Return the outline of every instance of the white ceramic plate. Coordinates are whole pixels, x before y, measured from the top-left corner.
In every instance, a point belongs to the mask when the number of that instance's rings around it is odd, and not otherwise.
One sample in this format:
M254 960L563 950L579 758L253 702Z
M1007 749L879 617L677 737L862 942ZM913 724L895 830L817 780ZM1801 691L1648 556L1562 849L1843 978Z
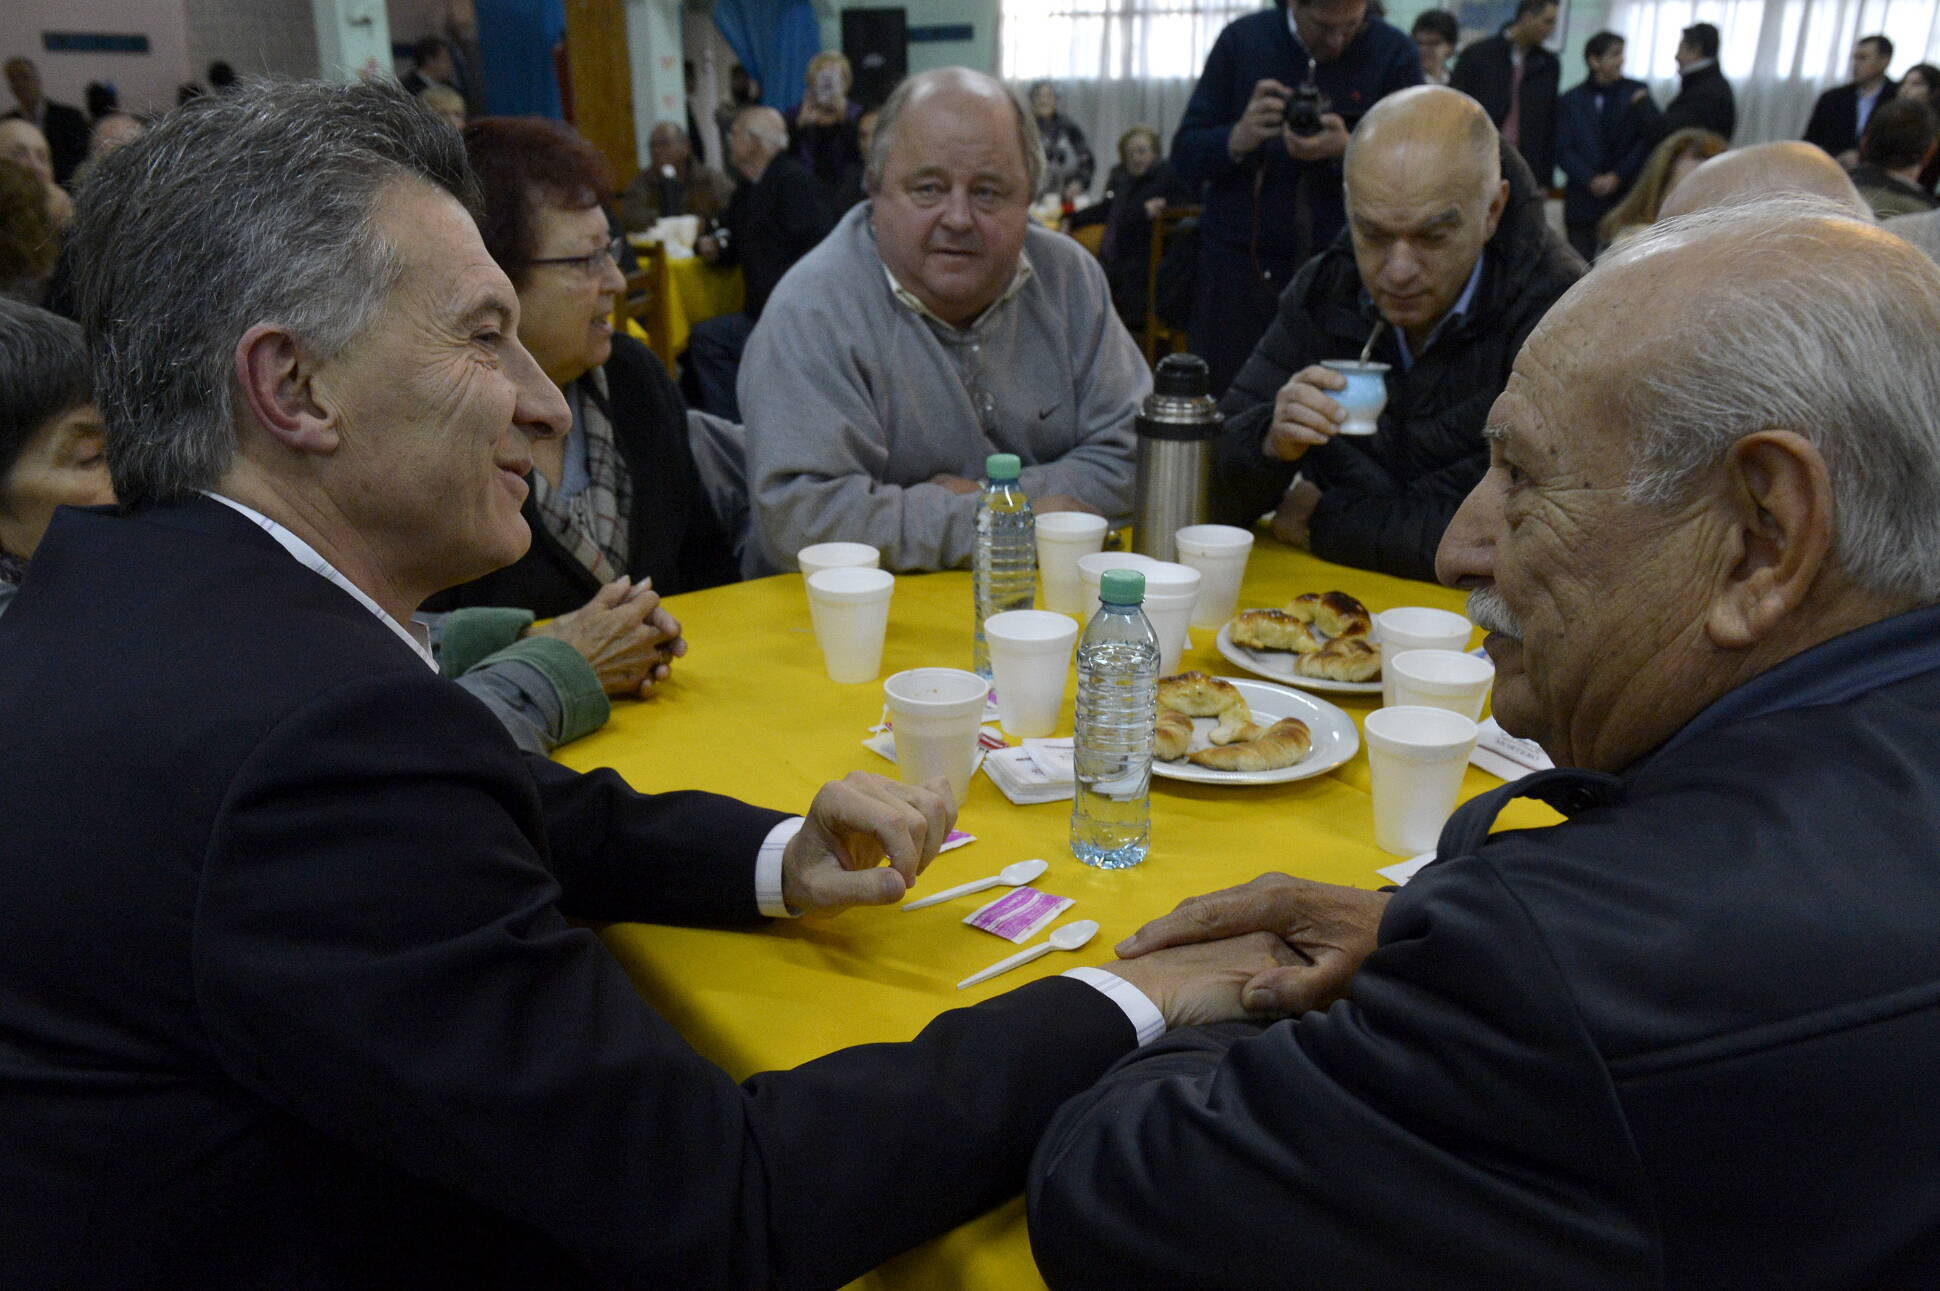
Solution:
M1281 783L1325 774L1350 760L1359 749L1359 735L1353 719L1335 705L1309 695L1260 682L1231 677L1223 678L1241 691L1256 721L1266 725L1283 717L1296 717L1308 724L1314 745L1305 758L1287 767L1255 772L1213 770L1182 759L1173 763L1154 758L1153 773L1166 778L1217 785L1255 785ZM1195 737L1190 748L1210 747L1209 733L1216 724L1216 718L1194 718Z
M1230 621L1219 629L1215 644L1221 655L1231 663L1257 675L1283 684L1320 692L1354 694L1379 694L1382 690L1382 681L1353 682L1303 676L1292 670L1293 652L1258 650L1238 645L1232 639Z

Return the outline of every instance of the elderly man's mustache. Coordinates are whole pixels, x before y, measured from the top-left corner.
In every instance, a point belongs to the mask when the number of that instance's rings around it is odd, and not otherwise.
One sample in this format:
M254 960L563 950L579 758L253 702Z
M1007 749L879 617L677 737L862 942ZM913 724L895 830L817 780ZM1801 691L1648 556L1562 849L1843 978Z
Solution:
M1496 588L1491 585L1477 588L1469 594L1466 607L1468 616L1473 623L1489 632L1499 633L1519 641L1524 637L1519 620Z

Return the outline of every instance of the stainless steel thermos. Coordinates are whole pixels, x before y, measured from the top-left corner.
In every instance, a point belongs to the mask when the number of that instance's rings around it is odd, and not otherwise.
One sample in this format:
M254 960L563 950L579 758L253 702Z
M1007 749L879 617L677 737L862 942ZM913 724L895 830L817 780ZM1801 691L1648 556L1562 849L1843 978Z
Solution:
M1155 374L1154 386L1135 421L1137 445L1133 547L1136 552L1167 562L1175 559L1174 535L1179 528L1208 520L1211 466L1223 419L1208 392L1209 378L1206 362L1192 354L1173 354L1162 359Z

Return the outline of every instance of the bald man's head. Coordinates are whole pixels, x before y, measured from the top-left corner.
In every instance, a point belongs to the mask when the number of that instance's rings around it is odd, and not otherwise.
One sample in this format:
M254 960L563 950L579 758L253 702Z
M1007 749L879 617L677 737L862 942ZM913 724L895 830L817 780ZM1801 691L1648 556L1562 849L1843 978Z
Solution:
M879 188L883 168L904 117L918 105L953 101L966 107L1002 105L1004 118L1010 121L1019 157L1032 196L1042 186L1045 163L1037 129L1029 114L1000 82L987 74L963 67L948 67L921 73L906 79L895 89L878 112L872 148L865 173L865 186L872 194Z
M1413 87L1383 99L1361 120L1350 141L1345 166L1349 224L1360 278L1387 322L1402 329L1417 349L1463 291L1484 245L1495 231L1507 202L1508 185L1502 180L1499 137L1485 110L1469 96L1445 87Z
M1816 196L1838 204L1857 218L1870 221L1873 215L1842 167L1820 148L1796 140L1750 145L1718 155L1697 167L1669 193L1659 210L1660 221L1704 210L1740 205L1786 194Z

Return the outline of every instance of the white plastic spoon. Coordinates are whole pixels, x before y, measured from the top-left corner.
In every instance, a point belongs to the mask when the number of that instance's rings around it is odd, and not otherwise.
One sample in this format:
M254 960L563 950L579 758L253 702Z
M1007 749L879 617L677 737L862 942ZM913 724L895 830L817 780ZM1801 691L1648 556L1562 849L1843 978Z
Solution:
M912 911L1001 885L1016 887L1031 883L1048 870L1048 862L1042 859L1032 859L1007 865L996 875L952 887L903 905L902 910Z
M1089 942L1099 931L1099 924L1094 920L1078 920L1055 929L1045 941L997 962L956 984L959 991L975 985L1027 963L1055 949L1069 951L1079 949Z

